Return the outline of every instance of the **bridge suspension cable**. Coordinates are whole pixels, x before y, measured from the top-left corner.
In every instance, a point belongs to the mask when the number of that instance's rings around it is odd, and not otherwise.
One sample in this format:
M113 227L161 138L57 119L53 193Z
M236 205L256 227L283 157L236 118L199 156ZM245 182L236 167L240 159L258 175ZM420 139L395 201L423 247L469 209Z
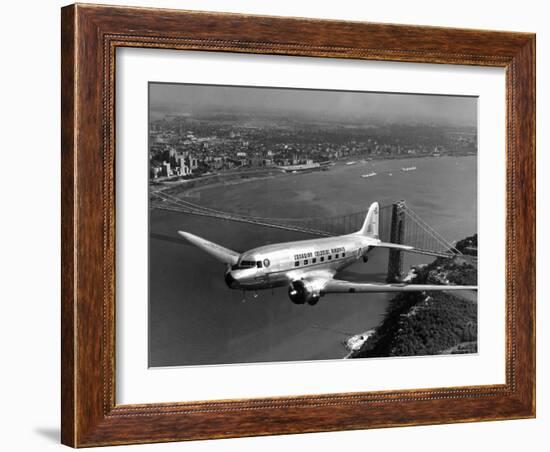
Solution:
M214 209L189 202L165 192L154 192L149 206L152 208L246 223L278 229L294 231L313 235L324 236L344 235L359 230L363 223L367 211L360 211L338 216L325 218L276 218L246 215ZM403 203L401 207L406 219L404 226L404 232L403 243L414 247L414 251L425 254L450 257L462 254L456 248L429 225L415 212ZM390 241L390 234L392 214L392 205L380 207L379 220L379 233L381 241Z
M448 251L449 254L462 255L462 253L457 249L449 242L445 239L419 216L419 215L406 205L404 205L403 208L405 215L407 215L412 223L415 224L427 234L427 236L435 240L444 250Z

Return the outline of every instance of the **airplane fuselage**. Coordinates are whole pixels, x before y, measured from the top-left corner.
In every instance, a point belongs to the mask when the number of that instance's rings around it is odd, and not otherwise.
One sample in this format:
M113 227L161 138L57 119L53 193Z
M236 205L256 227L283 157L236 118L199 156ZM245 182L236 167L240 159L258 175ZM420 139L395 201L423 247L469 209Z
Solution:
M351 234L342 236L282 243L264 246L252 249L242 254L237 264L228 269L225 275L225 280L228 286L233 289L250 290L258 290L286 286L292 281L300 279L305 274L309 275L335 273L352 264L359 259L365 258L367 252L380 241L374 238L356 234Z
M476 286L441 285L427 284L384 284L369 282L353 282L336 278L338 272L360 259L366 260L367 253L374 247L380 247L405 251L415 251L412 246L381 241L378 234L379 204L375 202L370 206L361 229L354 233L340 236L282 243L263 246L240 253L185 231L177 231L187 241L226 265L225 282L231 289L258 290L287 286L290 300L294 303L315 305L323 295L330 293L361 293L457 290L477 290Z

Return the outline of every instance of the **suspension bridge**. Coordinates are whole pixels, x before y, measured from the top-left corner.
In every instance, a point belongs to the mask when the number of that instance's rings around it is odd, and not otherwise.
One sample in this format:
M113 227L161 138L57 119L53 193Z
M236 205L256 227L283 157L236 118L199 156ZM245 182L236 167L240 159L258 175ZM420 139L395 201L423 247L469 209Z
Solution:
M365 210L328 218L273 218L247 215L205 207L178 197L164 191L151 192L150 203L150 208L208 217L231 221L253 224L260 226L293 231L318 236L329 236L342 235L354 232L361 228L367 211ZM379 222L379 234L382 241L405 244L413 247L416 253L450 258L463 254L445 239L402 201L389 205L380 207ZM390 250L389 272L398 274L402 265L402 251Z

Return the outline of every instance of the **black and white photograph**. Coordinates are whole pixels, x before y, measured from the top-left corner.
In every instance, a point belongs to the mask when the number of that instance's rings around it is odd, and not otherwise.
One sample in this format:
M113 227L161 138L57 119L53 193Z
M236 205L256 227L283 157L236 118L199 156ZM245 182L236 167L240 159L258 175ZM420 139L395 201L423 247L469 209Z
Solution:
M477 353L477 97L460 96L163 83L150 82L149 91L149 367L161 367L393 357Z

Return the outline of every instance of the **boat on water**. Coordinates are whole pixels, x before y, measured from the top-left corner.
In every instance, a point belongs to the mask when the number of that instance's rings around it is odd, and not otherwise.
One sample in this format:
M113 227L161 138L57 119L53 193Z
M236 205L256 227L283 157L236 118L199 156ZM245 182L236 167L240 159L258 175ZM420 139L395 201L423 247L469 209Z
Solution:
M400 169L403 171L413 171L417 169L416 166L412 166L410 167L404 167Z
M362 178L366 178L375 176L378 174L375 172L371 172L366 174L361 175Z
M346 162L346 165L354 165L358 162L354 161L353 161Z

